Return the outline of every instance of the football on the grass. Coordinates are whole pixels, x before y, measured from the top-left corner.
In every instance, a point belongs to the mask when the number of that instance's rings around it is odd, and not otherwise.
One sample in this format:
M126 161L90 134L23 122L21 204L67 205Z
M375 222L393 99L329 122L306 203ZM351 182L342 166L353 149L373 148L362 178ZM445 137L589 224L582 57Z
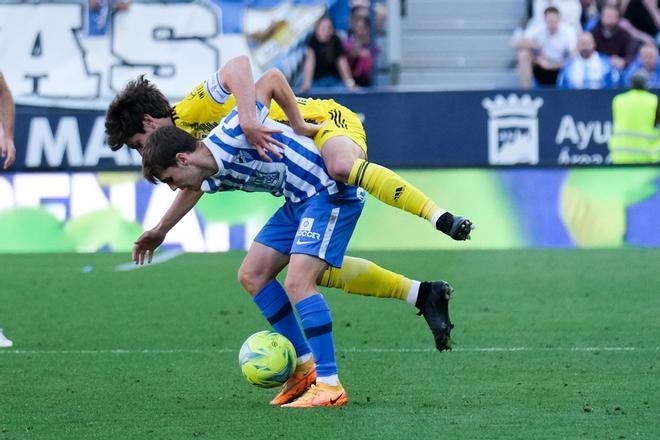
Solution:
M297 358L293 345L287 338L278 333L270 331L260 331L248 337L241 347L239 354L239 362L243 375L251 384L264 388L271 388L283 384L291 375L295 369Z

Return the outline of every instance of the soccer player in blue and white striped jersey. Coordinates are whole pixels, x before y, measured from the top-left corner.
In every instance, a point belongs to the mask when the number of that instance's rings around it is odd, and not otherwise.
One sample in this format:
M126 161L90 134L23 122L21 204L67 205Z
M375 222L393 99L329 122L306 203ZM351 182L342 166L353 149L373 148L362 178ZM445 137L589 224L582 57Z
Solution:
M205 179L201 187L202 191L213 192L226 190L265 191L278 195L284 195L286 199L294 203L300 202L325 189L331 194L336 194L345 186L336 182L329 177L321 155L311 139L295 135L290 128L267 118L268 108L257 102L260 119L266 127L284 131L273 136L284 146L281 157L272 156L270 163L261 158L255 148L246 141L238 122L238 114L236 108L202 141L212 154L220 171L215 175Z
M329 177L321 155L311 139L297 135L289 127L267 119L268 108L257 102L258 119L262 124L282 131L274 136L281 144L279 157L272 156L270 162L263 159L247 141L240 127L237 112L233 111L204 140L199 141L178 127L163 127L153 132L142 152L144 177L153 182L160 180L174 189L189 189L216 192L235 190L268 192L285 197L286 202L271 218L256 237L239 271L239 279L275 330L290 339L301 361L295 373L271 403L291 407L340 406L347 403L346 393L338 379L330 311L317 285L327 267L340 267L348 244L364 205L365 193L363 189L339 183ZM275 278L287 264L286 291ZM295 305L302 322L302 330L297 322L291 302ZM295 98L289 101L295 108Z

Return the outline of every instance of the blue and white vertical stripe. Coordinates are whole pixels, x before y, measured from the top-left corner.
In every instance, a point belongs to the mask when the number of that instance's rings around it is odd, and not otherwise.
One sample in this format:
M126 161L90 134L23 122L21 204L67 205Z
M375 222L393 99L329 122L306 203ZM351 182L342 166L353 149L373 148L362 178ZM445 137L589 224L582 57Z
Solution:
M567 89L598 89L612 87L618 82L619 78L618 72L614 69L608 57L597 52L594 52L589 58L585 59L578 55L573 58L561 71L557 83L558 88Z
M286 146L282 151L282 159L271 156L272 162L268 162L262 159L255 148L248 143L240 127L237 111L234 109L203 141L215 158L219 171L216 175L206 179L202 186L202 191L209 192L235 190L269 192L275 195L284 195L290 202L298 203L326 189L331 195L339 191L338 184L328 176L322 157L318 149L311 139L295 134L291 128L267 118L268 108L257 102L258 119L266 126L280 130L283 133L272 136Z

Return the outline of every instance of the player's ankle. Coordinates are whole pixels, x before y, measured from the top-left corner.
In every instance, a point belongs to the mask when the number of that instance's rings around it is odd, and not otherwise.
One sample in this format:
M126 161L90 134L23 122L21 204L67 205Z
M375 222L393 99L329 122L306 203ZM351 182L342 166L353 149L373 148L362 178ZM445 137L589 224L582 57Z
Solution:
M330 386L339 386L339 381L338 376L339 375L335 374L334 375L324 376L317 376L317 381L316 379L317 384L321 383Z
M454 216L449 212L445 212L439 216L435 222L435 228L448 235L450 235L454 220Z
M431 291L431 282L420 282L419 292L415 303L415 307L422 311L429 295Z

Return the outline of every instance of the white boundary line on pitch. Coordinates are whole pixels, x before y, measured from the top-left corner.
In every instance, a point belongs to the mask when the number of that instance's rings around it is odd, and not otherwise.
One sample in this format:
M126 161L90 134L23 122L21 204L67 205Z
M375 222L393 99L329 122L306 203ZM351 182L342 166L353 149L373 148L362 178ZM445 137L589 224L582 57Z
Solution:
M102 354L221 354L239 353L237 349L222 349L111 349L89 350L70 350L0 349L0 354L35 355ZM467 347L453 349L452 352L480 353L542 352L628 352L659 351L660 347L642 348L634 347L511 347ZM395 348L352 348L336 350L341 353L418 353L435 352L435 349Z
M146 254L145 257L145 265L138 265L133 262L131 262L119 265L114 268L114 271L127 271L134 270L142 268L147 267L165 262L177 257L185 252L181 250L171 250L162 252L155 256L153 258L151 263L146 263Z

